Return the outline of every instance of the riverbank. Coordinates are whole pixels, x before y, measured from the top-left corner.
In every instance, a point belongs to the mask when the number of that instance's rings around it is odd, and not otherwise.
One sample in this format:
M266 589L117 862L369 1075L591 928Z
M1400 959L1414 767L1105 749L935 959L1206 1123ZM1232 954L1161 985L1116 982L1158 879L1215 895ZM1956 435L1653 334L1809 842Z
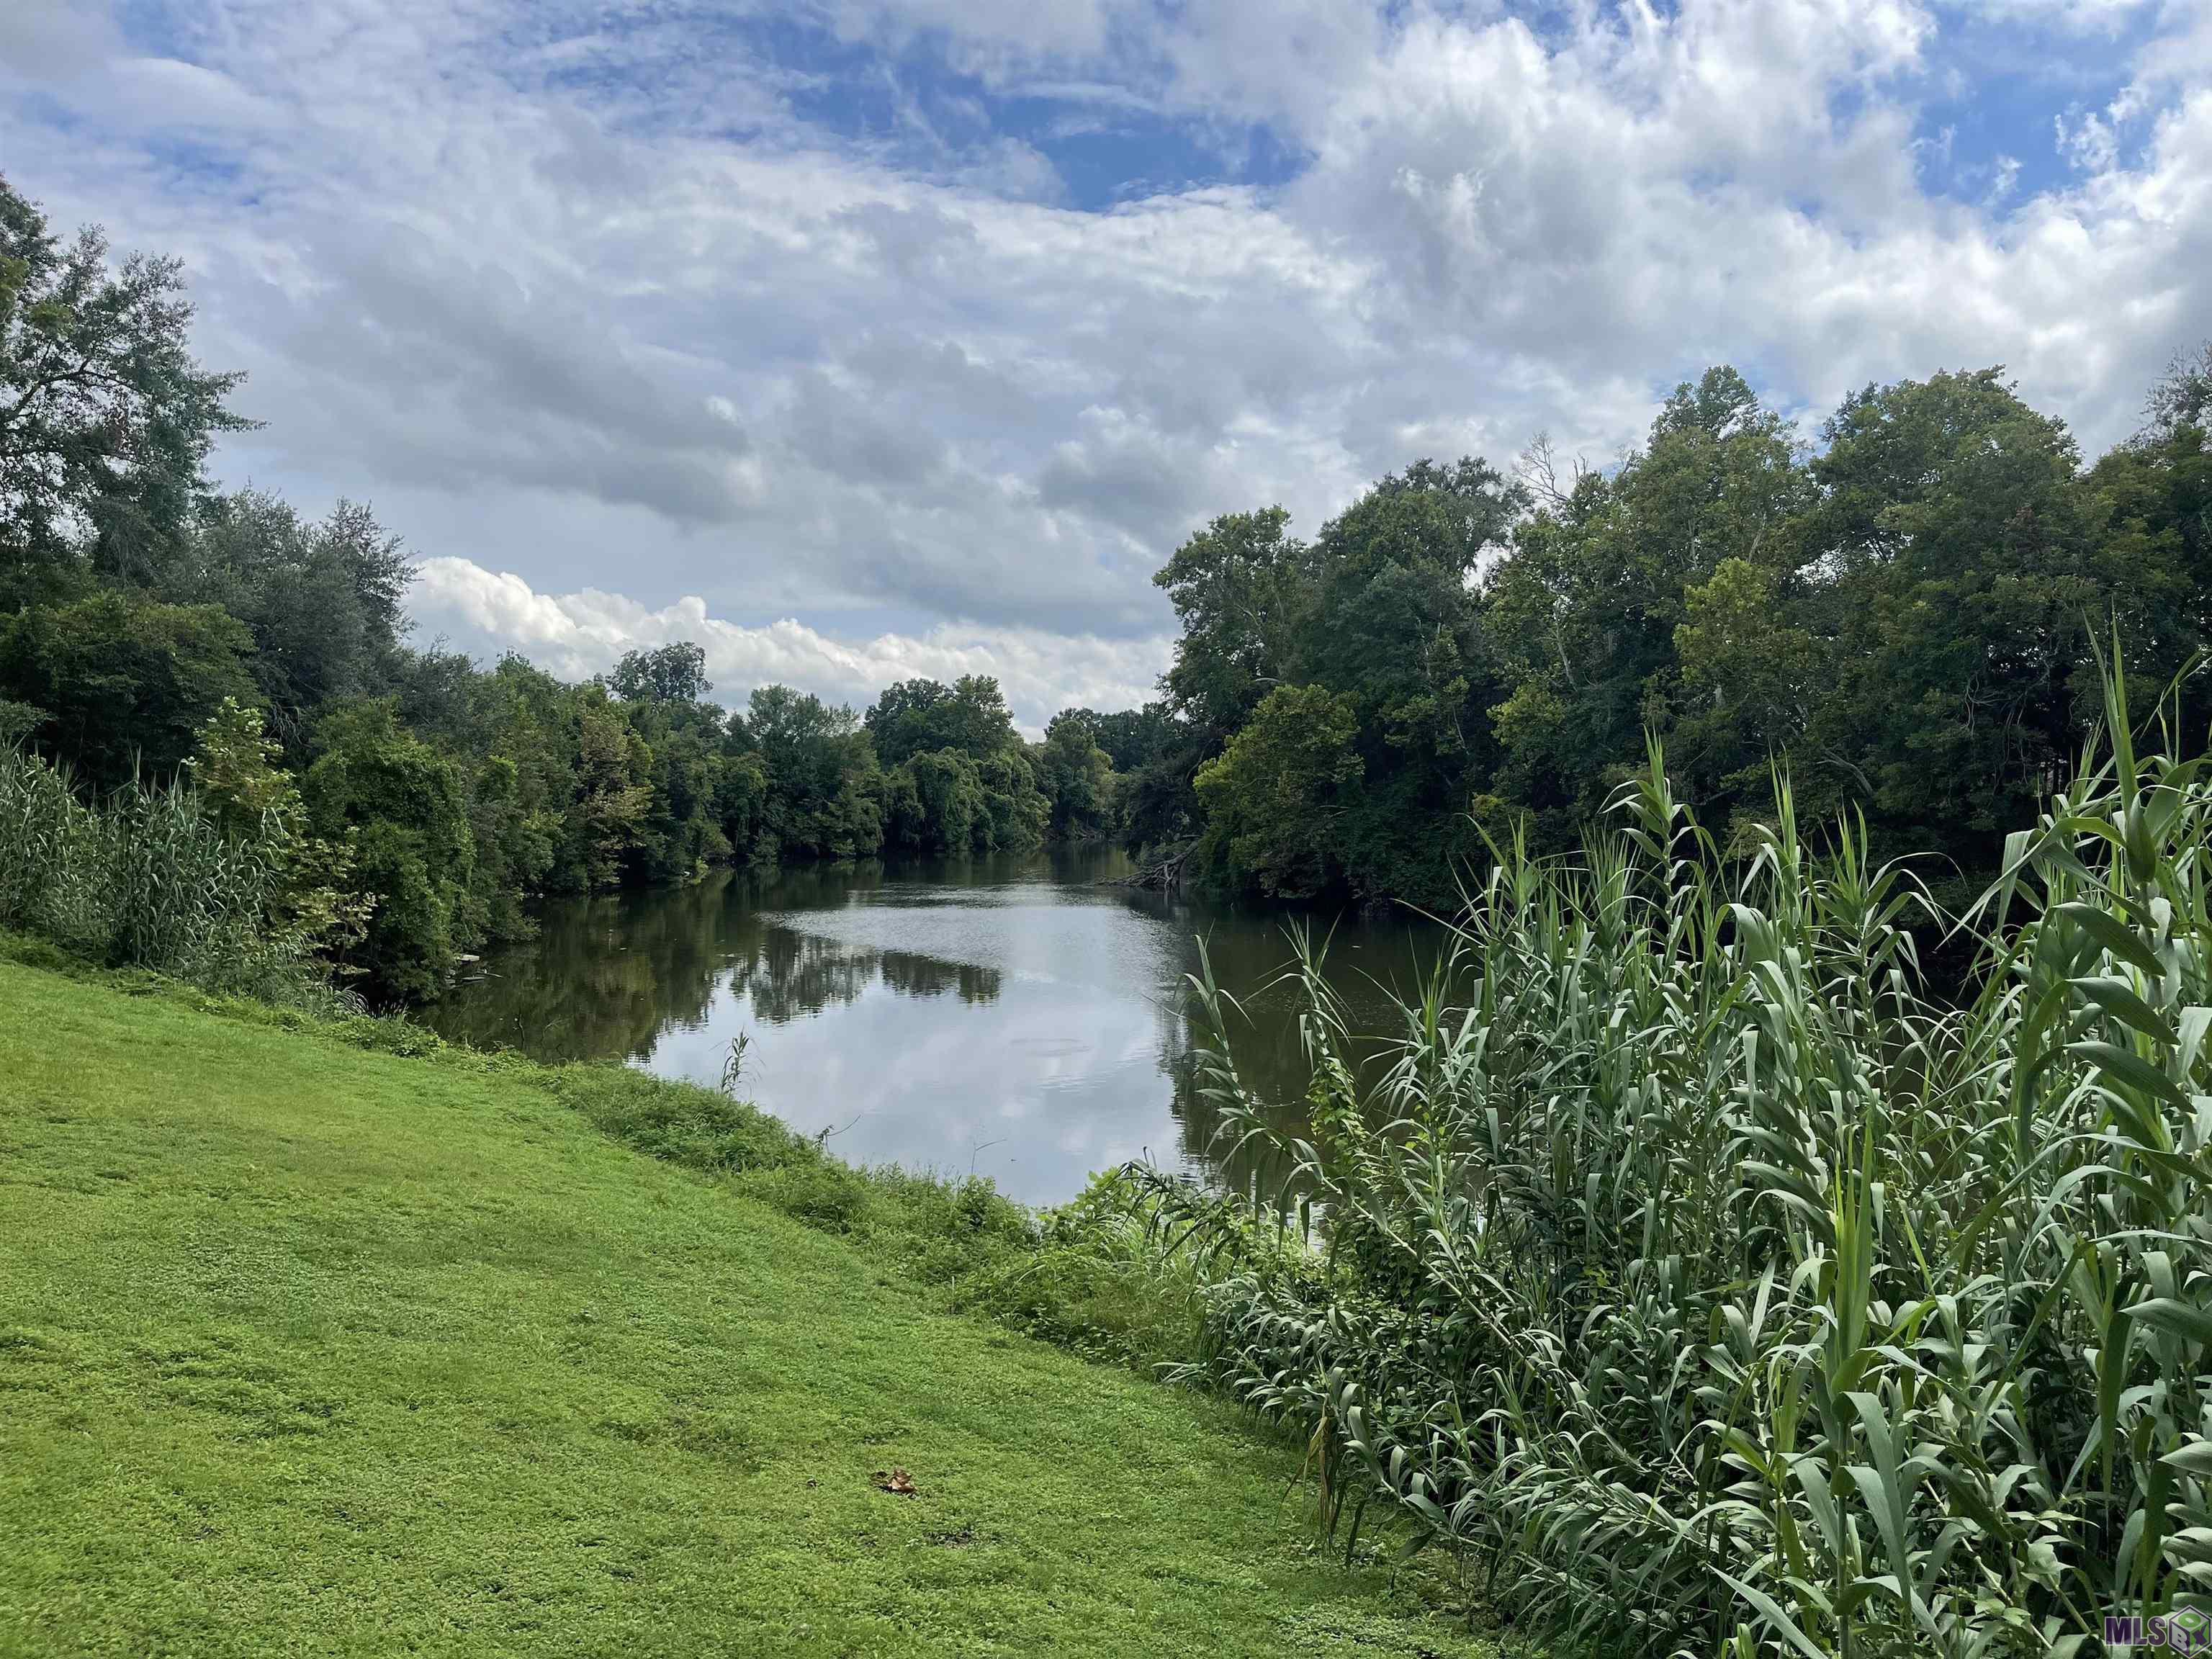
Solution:
M781 1127L704 1091L621 1073L467 1054L374 1052L430 1042L404 1027L329 1028L175 994L0 962L0 1653L362 1653L1133 1654L1477 1653L1488 1644L1420 1608L1371 1564L1346 1570L1316 1544L1290 1451L1228 1408L954 1312L968 1234L1000 1225L983 1194L935 1223L912 1193L798 1152Z

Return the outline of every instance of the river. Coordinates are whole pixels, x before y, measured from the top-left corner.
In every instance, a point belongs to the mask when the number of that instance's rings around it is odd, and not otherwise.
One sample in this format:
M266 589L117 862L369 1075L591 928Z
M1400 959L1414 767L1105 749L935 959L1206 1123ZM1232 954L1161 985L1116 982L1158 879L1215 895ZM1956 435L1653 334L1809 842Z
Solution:
M694 886L544 903L536 938L492 957L426 1016L448 1038L514 1047L544 1060L618 1059L667 1076L716 1083L733 1038L746 1038L740 1092L850 1161L990 1178L1016 1199L1046 1205L1073 1196L1091 1173L1138 1157L1238 1185L1274 1176L1249 1153L1224 1167L1215 1143L1218 1115L1194 1086L1187 975L1196 970L1203 934L1218 983L1244 1003L1249 1019L1234 1032L1240 1069L1284 1121L1295 1121L1304 1085L1293 995L1271 982L1293 956L1281 912L1200 905L1108 884L1130 869L1117 850L1065 848L969 861L719 872ZM1382 985L1407 985L1437 946L1432 926L1398 915L1337 920L1328 955L1330 976L1367 1030L1384 1029L1389 1006Z

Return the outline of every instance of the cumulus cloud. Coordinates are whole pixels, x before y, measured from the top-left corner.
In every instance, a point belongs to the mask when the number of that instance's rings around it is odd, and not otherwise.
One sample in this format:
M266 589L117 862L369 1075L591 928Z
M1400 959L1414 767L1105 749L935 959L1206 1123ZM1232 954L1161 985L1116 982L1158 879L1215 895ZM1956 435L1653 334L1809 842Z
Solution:
M118 51L119 42L104 6L72 0L20 0L0 12L0 62L21 74L69 76L97 66Z
M2094 449L2125 434L2158 368L2212 313L2212 6L2201 0L1680 0L1680 4L1204 0L668 0L630 10L583 0L176 0L118 9L33 0L0 9L0 152L17 187L191 264L204 357L252 372L243 405L268 426L226 447L222 471L301 496L366 495L434 562L422 602L481 618L479 634L592 668L629 633L715 622L757 662L799 629L820 686L854 696L915 652L1103 641L1083 684L1133 685L1172 618L1148 578L1182 536L1214 513L1280 501L1310 530L1369 480L1425 453L1511 456L1538 431L1600 461L1636 439L1674 380L1732 360L1779 406L1814 416L1866 381L2001 362ZM460 569L512 573L531 603L470 599ZM2005 60L2002 131L1980 109L1991 55Z
M555 673L578 678L608 671L626 652L681 641L702 646L718 702L740 707L755 687L781 683L834 702L863 708L896 680L924 677L948 683L969 673L997 676L1018 726L1035 738L1056 711L1076 705L1110 710L1146 701L1171 649L1166 638L1131 641L1050 635L1032 629L940 626L918 636L888 632L860 641L840 641L788 617L754 628L711 616L704 599L690 595L654 611L618 593L591 589L558 595L539 592L517 574L489 571L465 559L437 556L419 565L415 602L418 617L461 644L482 641L519 649Z

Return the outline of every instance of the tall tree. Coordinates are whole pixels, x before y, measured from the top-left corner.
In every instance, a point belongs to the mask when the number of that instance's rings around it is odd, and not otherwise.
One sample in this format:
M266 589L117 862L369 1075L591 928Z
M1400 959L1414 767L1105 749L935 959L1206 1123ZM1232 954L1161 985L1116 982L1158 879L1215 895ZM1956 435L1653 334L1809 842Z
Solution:
M1068 708L1054 717L1054 724L1066 720L1079 724L1106 756L1115 773L1125 775L1137 771L1180 743L1176 720L1164 702L1152 701L1138 708L1102 713L1085 708Z
M638 844L652 802L649 751L599 686L586 685L570 702L574 726L573 796L563 815L568 832L562 863L588 891L615 887Z
M339 702L386 694L400 672L397 656L410 624L404 610L404 592L413 579L412 562L398 537L385 531L367 507L342 500L319 525L304 522L287 502L264 491L246 490L209 499L187 533L151 574L151 586L165 599L217 605L246 623L253 635L252 670L277 737L295 761L303 755L308 727L321 711Z
M1284 679L1310 596L1310 549L1289 533L1289 514L1274 506L1261 511L1222 515L1180 546L1152 580L1169 594L1182 628L1172 663L1162 683L1171 708L1204 732L1215 749L1245 721L1262 698Z
M1472 794L1492 765L1486 710L1502 693L1482 630L1478 577L1487 562L1499 556L1528 500L1524 488L1471 457L1448 465L1425 459L1387 477L1322 527L1310 554L1314 595L1304 615L1292 668L1297 679L1339 692L1352 713L1364 782L1340 828L1344 867L1353 888L1446 902L1453 894L1456 864L1478 849L1467 815Z
M678 641L655 648L633 650L625 653L608 678L608 686L616 696L627 702L690 704L701 702L713 688L706 675L704 648L694 641Z
M1205 847L1213 864L1237 881L1272 896L1310 897L1340 883L1346 876L1340 826L1355 800L1363 768L1356 746L1357 717L1351 698L1318 686L1283 686L1268 694L1221 756L1200 769L1194 786L1207 813Z
M86 226L65 246L50 230L42 211L0 178L0 602L66 592L74 566L87 559L103 573L135 580L147 577L186 532L214 434L251 427L226 402L244 376L203 370L188 349L191 315L178 259L132 255L113 269L103 232Z
M1262 510L1220 515L1177 548L1152 580L1168 593L1181 627L1171 665L1159 683L1170 723L1157 734L1161 743L1133 773L1124 793L1125 838L1133 848L1163 847L1195 836L1206 816L1194 788L1198 769L1220 752L1272 689L1286 684L1310 595L1310 549L1289 532L1289 514L1279 506Z
M2194 354L2177 358L2150 395L2145 425L2132 439L2102 457L2083 481L2098 584L2110 597L2132 678L2162 683L2212 644L2212 342ZM2184 690L2189 730L2202 731L2212 715L2212 689L2199 677Z
M767 772L768 791L761 812L763 848L797 856L849 859L872 855L882 844L882 778L868 735L850 708L826 704L816 696L775 684L754 690L744 724Z
M228 698L251 703L256 690L249 672L250 634L240 623L216 605L168 605L109 590L67 605L36 606L0 621L0 696L40 711L32 739L74 769L82 781L96 788L112 787L139 772L159 777L171 776L191 752L200 729Z
M475 850L463 781L453 760L399 726L391 699L351 704L332 711L319 723L315 738L319 755L306 774L303 790L311 826L318 837L351 849L351 877L373 905L360 941L346 955L370 996L378 1001L422 1001L437 996L451 977L457 957L480 942L470 927L469 893Z
M880 763L886 768L896 767L921 753L950 749L977 761L1020 743L997 678L987 676L963 676L951 686L927 678L908 679L888 687L868 710L864 720Z
M1109 755L1095 738L1095 718L1085 710L1069 710L1054 716L1035 757L1039 787L1050 804L1052 833L1063 840L1091 840L1106 835L1113 823L1115 778Z
M1664 724L1675 685L1675 631L1690 619L1689 595L1731 558L1762 572L1770 588L1786 588L1802 564L1796 526L1814 491L1793 428L1762 404L1735 370L1719 367L1677 388L1661 410L1646 443L1609 478L1587 472L1518 529L1512 554L1490 580L1486 629L1510 691L1492 711L1501 763L1494 793L1535 815L1553 842L1570 840L1639 760L1646 726Z
M2035 803L2069 764L2085 719L2089 634L2112 596L2095 574L2075 447L2063 424L2027 407L1994 368L1866 390L1848 398L1825 428L1826 450L1812 465L1824 497L1808 520L1822 579L1806 600L1816 632L1832 642L1824 673L1826 692L1813 711L1799 750L1808 763L1832 765L1883 819L1972 867L1987 863L2002 832L2031 820Z

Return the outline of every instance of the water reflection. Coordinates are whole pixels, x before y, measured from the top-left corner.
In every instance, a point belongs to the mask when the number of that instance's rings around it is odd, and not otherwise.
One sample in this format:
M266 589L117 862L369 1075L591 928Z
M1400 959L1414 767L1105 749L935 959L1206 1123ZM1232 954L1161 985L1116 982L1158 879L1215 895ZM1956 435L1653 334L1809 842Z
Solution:
M755 1018L774 1025L815 1016L832 1003L847 1007L858 1002L869 986L879 984L902 996L926 998L951 994L969 1006L996 1001L1003 977L995 968L944 959L915 951L854 949L839 939L770 923L733 970L732 988L748 999Z
M1192 1085L1184 978L1198 962L1194 935L1206 933L1216 979L1246 1001L1254 1024L1238 1044L1248 1082L1294 1119L1304 1083L1291 997L1263 989L1290 955L1279 916L1191 907L1100 883L1127 870L1118 853L1062 850L1027 858L894 868L877 865L719 874L700 886L547 905L537 939L497 958L432 1014L447 1036L512 1045L545 1059L615 1058L711 1084L732 1036L750 1033L746 1091L765 1107L854 1160L987 1175L1029 1202L1054 1202L1076 1192L1090 1172L1141 1154L1239 1183L1274 1172L1214 1159L1215 1112ZM1402 981L1427 943L1423 931L1399 918L1344 923L1331 957L1335 975L1356 1009L1379 1022L1384 1000L1376 982Z

